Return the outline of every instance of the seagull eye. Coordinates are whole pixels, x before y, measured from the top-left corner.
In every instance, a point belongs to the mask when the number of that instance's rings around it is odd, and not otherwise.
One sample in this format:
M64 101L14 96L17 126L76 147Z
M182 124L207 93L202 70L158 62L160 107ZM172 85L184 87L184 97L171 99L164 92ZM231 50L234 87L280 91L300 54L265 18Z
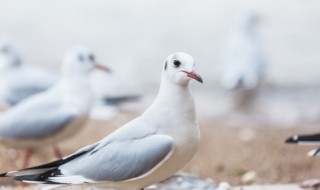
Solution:
M180 67L181 63L179 60L174 60L173 63L174 67L176 68Z
M90 54L89 57L89 59L92 63L93 61L94 63L95 59L94 55Z

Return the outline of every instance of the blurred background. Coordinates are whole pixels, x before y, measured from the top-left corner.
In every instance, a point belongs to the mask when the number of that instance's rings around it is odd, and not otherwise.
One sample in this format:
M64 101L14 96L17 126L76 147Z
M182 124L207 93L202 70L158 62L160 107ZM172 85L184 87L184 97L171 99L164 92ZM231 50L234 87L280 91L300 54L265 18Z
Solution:
M218 80L221 75L221 56L226 42L243 16L245 12L253 12L260 17L256 28L256 32L260 39L264 49L268 64L264 84L270 86L284 88L276 90L281 91L285 90L288 94L295 93L293 89L305 90L306 87L313 87L319 85L320 76L319 61L320 39L316 37L320 29L320 22L317 18L319 13L318 8L320 2L313 0L305 2L297 0L267 1L203 1L199 2L189 1L175 1L171 2L151 1L91 1L81 0L76 2L68 1L41 1L34 0L30 2L20 1L1 1L0 22L0 35L10 35L22 44L23 58L27 63L45 65L54 69L58 69L65 52L75 45L85 45L93 49L98 54L98 59L114 68L115 73L121 80L117 81L120 90L124 86L134 91L147 90L156 91L160 76L160 70L163 61L168 54L177 51L184 51L194 56L197 63L197 69L203 76L205 82L196 92L205 91L209 98L213 96L211 93L218 88ZM209 110L199 115L222 111L214 105L215 109ZM301 113L291 113L295 116L286 116L287 120L296 119L296 115ZM123 84L128 82L127 78L134 78L129 85ZM107 80L106 85L112 86L113 81ZM291 106L289 111L296 108L292 105L284 105ZM282 97L286 102L288 97Z
M307 133L318 132L320 121L320 46L320 0L257 0L204 0L200 1L184 0L167 1L143 0L79 0L75 1L11 0L0 0L0 37L9 35L15 38L21 45L23 60L28 63L49 68L58 73L62 58L67 50L77 45L84 45L92 48L100 62L109 66L114 72L100 83L109 88L108 94L131 93L142 95L141 101L125 106L120 110L126 110L107 122L91 121L82 134L62 145L65 154L70 153L82 146L100 139L117 127L138 115L152 103L158 90L163 61L172 52L183 51L192 55L196 61L196 69L205 81L203 85L192 83L202 134L202 143L197 157L183 170L216 181L226 180L234 184L242 184L241 177L249 171L254 171L257 176L255 180L262 183L296 183L306 179L319 177L318 169L320 165L316 158L306 157L307 148L285 145L284 141L287 137L296 133ZM223 56L231 36L235 33L241 33L240 22L247 14L257 15L258 19L255 28L255 35L259 40L266 64L265 74L256 92L249 109L233 109L233 91L224 90L219 81L223 71ZM40 153L39 158L32 161L37 164L50 160L50 154ZM1 163L10 162L10 155L3 149ZM15 165L11 163L5 169L14 169Z

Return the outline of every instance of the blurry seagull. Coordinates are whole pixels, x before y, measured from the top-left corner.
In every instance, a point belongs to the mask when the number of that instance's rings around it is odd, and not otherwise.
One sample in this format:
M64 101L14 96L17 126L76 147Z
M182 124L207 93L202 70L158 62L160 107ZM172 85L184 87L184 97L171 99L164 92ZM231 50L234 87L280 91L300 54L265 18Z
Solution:
M8 107L16 104L28 97L38 93L46 90L54 85L58 80L58 76L54 73L44 69L27 64L22 61L18 46L16 42L9 38L5 38L0 41L0 97L4 104Z
M94 185L100 187L125 190L139 190L157 182L164 180L174 174L188 163L196 152L199 142L199 130L193 96L189 87L189 83L190 79L194 79L202 83L202 79L194 70L195 63L193 58L188 54L179 52L171 54L166 60L163 67L160 89L157 97L152 105L139 117L126 124L103 139L96 143L85 147L70 155L60 160L36 167L1 174L2 177L9 176L13 176L17 180L31 183L48 184L59 186L76 185Z
M320 145L320 133L316 133L318 134L302 135L296 135L291 137L286 140L286 143L289 143L301 145ZM308 156L320 156L320 148L319 148L312 150L308 152Z
M56 146L59 142L70 137L80 130L84 125L88 117L88 113L90 109L92 98L89 80L89 72L95 68L102 69L108 71L107 67L97 64L94 56L91 51L83 47L78 47L66 55L62 67L62 78L56 85L44 92L35 95L25 100L16 106L4 113L0 118L0 143L13 148L20 148L25 149L24 162L24 167L27 166L33 149L45 146L49 143L53 145L56 156L61 158L60 153Z
M236 95L239 106L245 105L250 98L251 98L254 91L259 85L263 77L265 70L266 61L265 60L264 55L255 31L255 26L257 22L257 15L253 14L246 14L242 19L239 27L234 33L232 37L228 42L222 59L222 71L221 84L224 89L229 90L235 90L240 93Z
M119 108L123 105L127 103L131 103L138 102L142 96L138 92L136 85L133 81L128 80L128 73L115 73L109 74L97 71L92 73L90 76L92 87L94 95L94 103L92 108L90 114L91 119L107 120L115 116L119 112ZM128 68L125 69L128 70Z

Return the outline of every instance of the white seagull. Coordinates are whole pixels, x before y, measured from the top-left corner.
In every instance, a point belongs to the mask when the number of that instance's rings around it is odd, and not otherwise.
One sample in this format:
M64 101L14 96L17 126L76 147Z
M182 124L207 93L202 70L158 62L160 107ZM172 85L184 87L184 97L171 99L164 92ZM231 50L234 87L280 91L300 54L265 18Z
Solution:
M301 135L295 135L287 139L286 138L286 143L302 145L320 145L320 133L316 133L318 134ZM320 148L319 148L312 150L308 152L308 156L320 156Z
M78 47L66 55L62 67L62 78L56 85L44 92L35 95L25 100L12 108L0 116L0 143L8 147L26 150L24 157L24 167L28 165L29 159L34 149L45 146L49 143L53 145L56 156L61 158L60 153L56 146L56 144L63 140L68 138L73 135L83 127L87 119L91 105L92 99L89 80L89 72L95 68L103 69L108 71L107 67L100 65L95 62L95 58L91 51L83 47Z
M261 46L259 39L256 35L255 28L257 21L257 15L249 14L245 15L238 29L227 44L224 56L222 61L223 65L222 86L227 89L232 89L241 88L252 89L257 87L262 78L264 74L266 62Z
M103 139L96 143L85 147L70 155L60 160L36 167L1 174L2 177L9 176L13 176L17 180L30 183L49 184L58 186L77 185L92 185L106 188L126 190L139 190L169 177L185 166L196 153L200 139L199 130L193 96L189 87L189 83L190 79L194 79L202 83L202 79L194 70L195 63L193 58L189 54L178 52L170 55L166 60L163 67L160 89L157 97L152 105L139 117L126 124Z
M234 33L227 43L221 62L222 64L222 69L221 84L224 89L229 90L234 90L236 93L235 97L235 101L236 107L241 107L244 105L248 104L254 93L257 88L261 82L263 78L265 71L266 62L262 48L259 39L256 34L255 28L257 21L257 15L251 14L246 14L242 19L241 17L240 25L234 32Z
M28 97L38 93L46 90L54 85L58 80L58 75L45 69L27 64L23 62L19 48L16 42L9 38L3 38L0 43L0 96L1 100L5 107L9 107L18 103Z

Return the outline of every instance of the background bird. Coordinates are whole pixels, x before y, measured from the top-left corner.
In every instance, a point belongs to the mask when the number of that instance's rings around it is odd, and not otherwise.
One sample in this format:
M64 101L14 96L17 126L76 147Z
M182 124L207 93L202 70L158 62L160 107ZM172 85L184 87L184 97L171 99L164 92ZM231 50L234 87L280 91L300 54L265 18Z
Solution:
M131 73L125 72L130 68L130 64L129 67L125 69L119 68L115 72L115 68L111 74L97 71L90 73L90 78L94 95L94 101L93 106L91 110L90 117L91 119L100 120L108 120L120 113L122 111L129 111L127 106L124 110L123 105L138 103L141 98L141 90L138 86L136 80L127 80L127 78L135 77ZM134 70L134 68L131 69Z
M301 135L295 135L291 137L290 137L284 142L288 143L302 145L320 145L320 133L316 133L318 134ZM312 150L308 152L308 156L320 156L320 146L319 148Z
M3 109L8 108L17 104L23 100L31 96L44 91L53 86L58 81L59 77L56 73L50 70L24 63L20 52L18 43L13 39L9 37L5 37L0 42L0 95L1 105ZM90 75L90 81L92 88L94 100L90 115L92 119L104 120L109 119L117 114L119 106L125 103L134 102L140 99L140 95L136 93L116 93L113 91L117 91L121 88L122 92L127 87L119 85L120 82L116 80L115 76L108 76L108 74L104 72L92 72ZM105 81L111 79L112 81L109 82ZM117 90L113 90L115 86ZM109 85L112 84L113 88Z
M253 97L254 93L257 89L263 78L265 71L266 62L264 54L258 37L257 36L255 28L258 21L258 16L252 13L247 13L241 17L239 24L232 34L227 44L221 61L222 65L222 69L221 84L224 89L228 90L232 90L234 94L235 106L237 108L241 108L248 105Z
M46 69L30 65L25 63L22 58L18 45L12 38L7 37L0 40L0 98L5 107L12 106L33 95L46 90L54 85L58 80L58 75Z
M0 143L9 147L25 149L24 162L24 166L28 165L29 158L33 150L47 145L52 144L57 157L61 157L61 153L56 146L59 142L77 133L84 125L87 120L92 101L92 97L89 78L89 72L96 68L110 71L107 67L97 64L94 55L89 49L82 47L78 47L68 53L64 59L62 66L62 76L59 82L55 84L52 88L28 98L16 106L4 113L0 118Z
M15 176L15 179L26 182L44 184L53 184L57 186L74 185L87 185L91 184L102 187L118 189L139 190L157 182L164 180L174 174L188 163L195 154L200 140L199 130L193 96L189 87L189 83L190 79L194 79L202 83L202 78L194 70L195 63L193 58L188 54L179 52L170 55L166 60L162 70L162 75L159 93L152 105L139 117L129 122L98 142L90 145L63 159L44 165L3 174L0 176Z

